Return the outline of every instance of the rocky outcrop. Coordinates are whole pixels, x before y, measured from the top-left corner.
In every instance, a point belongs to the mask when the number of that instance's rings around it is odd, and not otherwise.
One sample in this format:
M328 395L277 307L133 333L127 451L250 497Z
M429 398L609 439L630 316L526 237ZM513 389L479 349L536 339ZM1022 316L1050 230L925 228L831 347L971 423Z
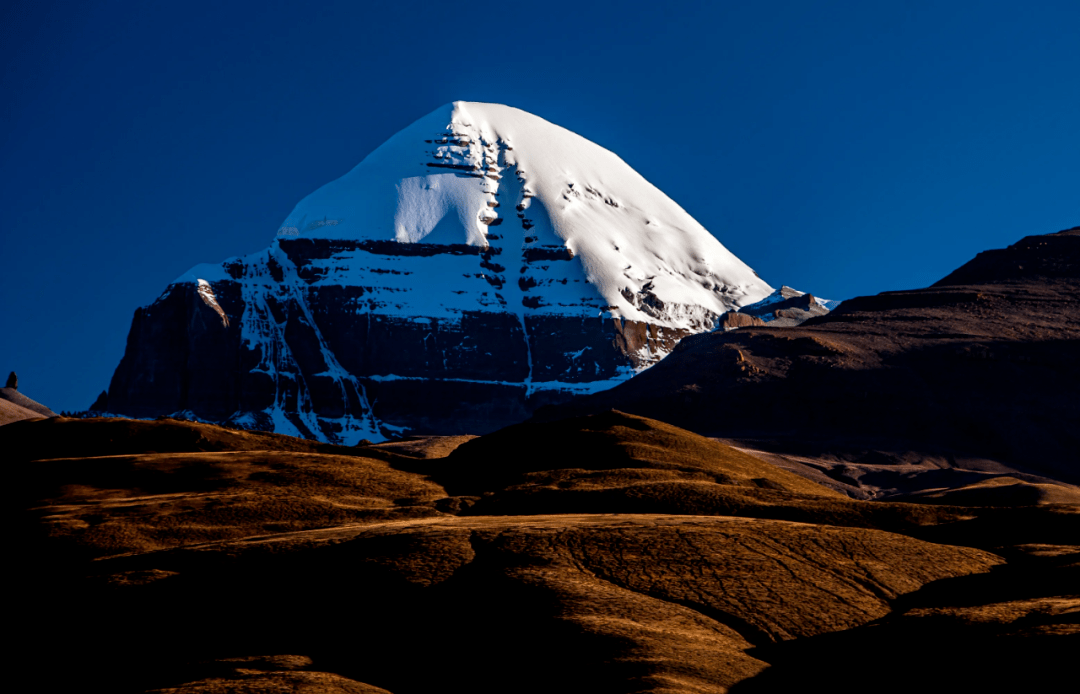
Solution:
M736 314L757 317L762 323L775 327L793 327L801 324L812 318L826 315L842 302L819 299L808 293L804 293L787 286L783 286L762 300L753 304L739 308ZM731 321L740 320L732 316Z
M763 326L767 323L757 316L750 315L737 311L733 311L726 314L721 318L719 328L726 331L744 327L759 326Z
M617 318L478 311L463 312L459 319L391 316L361 309L368 287L337 286L298 291L284 281L260 297L243 285L246 278L272 279L273 271L296 273L307 265L292 265L289 244L285 244L264 266L244 267L245 278L212 282L217 307L209 306L196 285L175 283L153 304L136 312L124 358L114 374L105 403L109 412L145 418L179 412L198 419L298 434L322 440L351 442L350 434L378 439L398 433L486 432L526 419L537 406L565 401L578 394L614 385L668 351L690 331ZM219 311L234 317L235 327L221 320ZM94 410L104 410L100 396Z
M89 412L106 412L108 409L108 391L102 391L91 406Z

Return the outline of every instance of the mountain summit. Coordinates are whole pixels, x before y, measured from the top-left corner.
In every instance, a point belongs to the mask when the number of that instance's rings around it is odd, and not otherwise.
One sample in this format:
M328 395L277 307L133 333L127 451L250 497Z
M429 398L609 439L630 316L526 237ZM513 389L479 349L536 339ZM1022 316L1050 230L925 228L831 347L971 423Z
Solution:
M482 433L527 417L535 407L612 386L663 358L683 336L713 329L722 313L760 300L773 290L688 214L613 153L539 117L503 105L455 102L425 116L380 146L351 171L303 199L283 223L269 249L219 264L199 265L177 279L155 303L136 313L124 358L113 377L107 399L109 412L147 416L182 412L198 418L347 443L405 433Z

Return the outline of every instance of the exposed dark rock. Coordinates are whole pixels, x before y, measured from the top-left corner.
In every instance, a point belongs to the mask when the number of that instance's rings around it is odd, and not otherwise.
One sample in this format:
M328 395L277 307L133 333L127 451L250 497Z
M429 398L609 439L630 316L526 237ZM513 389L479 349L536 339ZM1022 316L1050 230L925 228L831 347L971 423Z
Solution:
M1080 253L1076 249L1080 244L1080 226L1044 236L1029 236L1006 249L989 250L978 254L974 259L933 285L937 287L1013 283L1028 283L1041 279L1056 279L1075 280L1080 274Z
M573 259L574 255L570 249L560 246L537 246L525 248L522 254L523 260L528 263L547 261L567 261Z
M615 318L610 321L615 331L614 343L621 353L628 355L635 367L644 366L653 363L647 357L655 351L671 351L680 340L689 335L689 331L664 327L646 323Z
M16 373L13 370L9 375L5 387L13 390L17 390L18 386L18 378Z
M364 288L333 285L311 289L307 304L319 322L317 335L301 307L293 301L268 303L268 308L282 328L280 354L277 372L290 374L285 380L257 368L271 345L247 345L241 338L241 330L223 324L214 309L201 298L194 284L174 284L156 303L135 312L125 354L108 388L108 412L143 417L186 412L206 421L225 421L236 413L258 413L280 403L289 421L301 434L337 438L332 426L313 432L304 411L329 419L374 415L381 423L420 434L483 433L525 419L537 406L570 399L572 389L527 388L525 380L573 384L616 378L628 368L650 364L654 354L669 351L688 332L633 321L551 315L526 315L523 321L511 313L464 313L459 322L423 321L347 310L364 301ZM211 283L218 304L235 323L247 310L239 285L226 280ZM320 345L327 347L363 389L342 389L330 376ZM522 300L526 308L542 307L543 297L527 295ZM251 426L266 426L249 416ZM294 240L293 248L311 248ZM588 353L588 363L574 356Z
M103 390L91 406L89 410L96 412L104 412L108 411L108 391Z
M772 327L793 327L799 325L812 318L828 315L829 311L825 303L808 293L801 293L787 286L783 286L767 298L757 303L739 309L738 313L759 318ZM833 306L837 302L828 302Z
M513 286L525 311L520 317L499 292L506 286L507 267L494 261L510 255L499 246L282 238L279 253L250 261L227 278L204 283L177 282L151 305L135 312L124 356L108 388L107 412L140 417L185 413L200 420L287 431L331 441L388 436L401 430L417 434L484 433L524 419L538 406L565 401L595 382L613 382L655 362L691 331L608 317L600 299L585 299L563 316L549 294L547 287L577 282L575 265L552 279L547 264L574 259L565 247L525 245L517 252L522 269ZM490 311L461 311L456 319L381 314L388 291L375 287L319 282L340 256L354 267L370 265L395 276L412 273L377 266L377 257L430 257L440 255L475 258L477 275L494 289ZM633 299L646 313L659 315L666 305L646 288ZM285 282L286 272L295 272L304 287L302 297ZM269 280L276 284L254 296L243 284Z

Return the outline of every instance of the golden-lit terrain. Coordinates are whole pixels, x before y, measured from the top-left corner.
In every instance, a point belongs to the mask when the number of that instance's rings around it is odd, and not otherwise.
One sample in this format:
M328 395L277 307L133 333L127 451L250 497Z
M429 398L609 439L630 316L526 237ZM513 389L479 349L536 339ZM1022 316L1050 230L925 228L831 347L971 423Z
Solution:
M483 437L430 437L349 448L183 421L36 419L0 427L0 444L16 482L19 589L35 607L15 622L25 663L49 672L56 689L89 688L121 692L427 692L431 691L752 692L806 686L807 678L831 691L893 690L950 691L957 680L992 691L997 684L1051 678L1066 666L1055 659L1080 637L1080 515L1069 499L1010 495L1011 504L985 505L984 492L1014 487L1007 479L970 490L928 491L920 503L858 501L734 448L657 421L612 411L591 417L511 427ZM888 662L915 644L927 652L896 673ZM994 668L971 671L969 661L994 655Z

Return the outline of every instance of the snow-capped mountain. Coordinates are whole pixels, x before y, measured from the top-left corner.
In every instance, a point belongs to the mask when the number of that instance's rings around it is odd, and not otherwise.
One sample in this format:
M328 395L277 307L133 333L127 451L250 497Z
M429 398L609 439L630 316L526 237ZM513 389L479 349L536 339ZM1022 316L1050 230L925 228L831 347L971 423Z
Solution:
M175 280L158 301L136 313L125 355L109 387L108 411L141 416L175 413L345 443L408 432L481 433L524 418L538 406L612 386L663 358L683 336L713 329L720 314L767 297L773 290L689 215L613 153L539 117L503 105L457 102L434 111L391 138L345 175L304 198L283 223L269 249L218 264L199 265Z

